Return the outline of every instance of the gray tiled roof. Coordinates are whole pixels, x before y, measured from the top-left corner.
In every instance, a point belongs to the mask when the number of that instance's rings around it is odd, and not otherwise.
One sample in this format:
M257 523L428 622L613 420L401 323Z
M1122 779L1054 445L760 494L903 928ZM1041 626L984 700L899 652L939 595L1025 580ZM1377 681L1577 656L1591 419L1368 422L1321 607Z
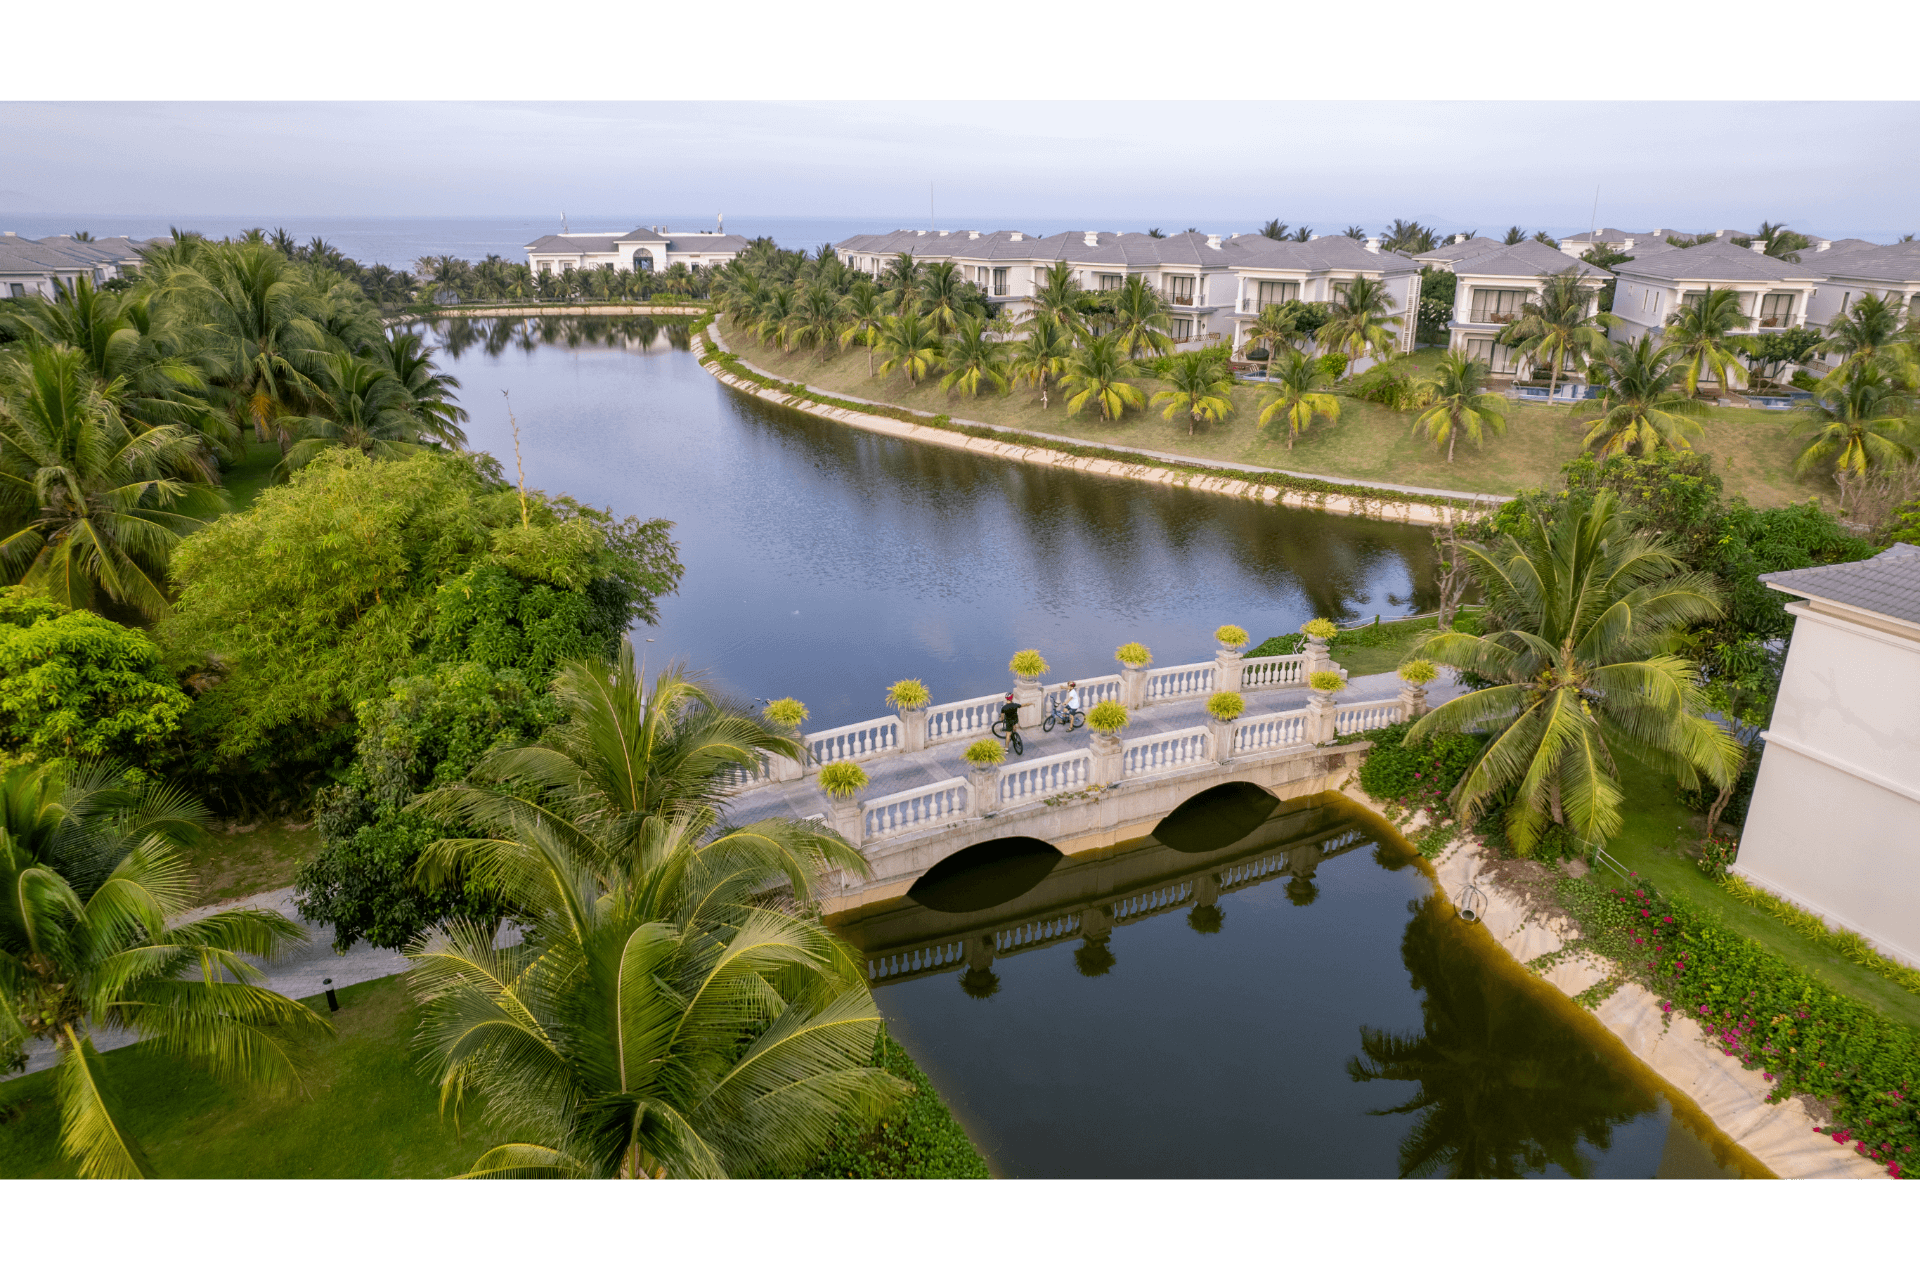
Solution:
M1911 623L1920 624L1920 546L1898 542L1872 559L1760 575L1760 581L1786 593L1848 606Z
M1851 242L1855 247L1843 249L1837 246L1823 252L1801 251L1801 263L1824 277L1881 281L1904 284L1920 281L1920 241L1884 246L1863 242Z
M615 235L546 235L525 246L526 252L611 254L620 243L665 244L672 253L741 252L749 245L746 238L738 235L709 233L657 233L646 227L630 233Z
M1307 241L1275 241L1259 235L1239 235L1223 242L1223 248L1231 255L1234 265L1244 270L1285 270L1355 272L1381 272L1387 276L1419 271L1419 264L1404 254L1383 249L1378 252L1368 250L1364 242L1342 235L1323 236Z
M1432 250L1411 255L1416 262L1435 264L1451 263L1482 254L1503 247L1502 241L1482 236L1475 236L1462 242L1447 241Z
M1671 280L1755 282L1818 279L1822 272L1810 265L1790 263L1736 246L1727 241L1713 241L1686 249L1678 249L1620 265L1619 273Z
M1577 268L1581 277L1600 280L1613 278L1611 273L1537 241L1526 241L1510 246L1502 245L1481 255L1457 262L1452 266L1457 276L1505 276L1535 279L1542 275L1563 272L1571 268Z

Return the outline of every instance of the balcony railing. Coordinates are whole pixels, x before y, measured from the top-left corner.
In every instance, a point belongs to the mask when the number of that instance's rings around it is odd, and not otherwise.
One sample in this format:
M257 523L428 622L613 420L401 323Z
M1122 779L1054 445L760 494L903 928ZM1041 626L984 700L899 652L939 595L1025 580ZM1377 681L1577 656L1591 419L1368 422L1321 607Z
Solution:
M1775 329L1792 327L1793 320L1790 314L1782 315L1764 315L1759 319L1758 327L1762 329Z
M1190 292L1185 294L1174 293L1169 296L1170 305L1183 306L1195 306L1195 295Z
M1516 311L1503 311L1487 309L1477 309L1470 312L1470 323L1489 323L1506 324L1511 323L1520 317L1520 313Z

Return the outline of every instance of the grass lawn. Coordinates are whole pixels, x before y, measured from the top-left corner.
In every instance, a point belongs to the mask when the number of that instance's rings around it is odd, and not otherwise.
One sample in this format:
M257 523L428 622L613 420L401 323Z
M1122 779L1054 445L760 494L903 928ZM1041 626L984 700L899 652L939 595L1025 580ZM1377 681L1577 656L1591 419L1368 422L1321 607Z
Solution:
M1236 413L1221 424L1189 435L1186 419L1167 422L1158 410L1129 410L1118 422L1103 422L1093 409L1070 418L1058 393L1044 409L1037 393L1022 388L1004 396L989 392L974 400L942 391L934 380L909 388L902 374L870 379L866 351L856 347L822 362L814 351L783 354L725 324L724 339L741 358L787 381L801 381L837 392L1019 430L1071 436L1122 449L1150 449L1367 482L1385 481L1470 492L1511 493L1522 487L1557 485L1563 463L1580 452L1584 432L1567 408L1518 403L1507 406L1507 435L1490 439L1483 450L1462 441L1453 462L1410 433L1415 415L1343 396L1338 424L1318 423L1292 450L1266 439L1256 426L1265 388L1253 383L1235 389ZM1712 409L1703 420L1701 451L1711 455L1728 491L1763 507L1833 494L1828 480L1794 480L1790 469L1797 452L1795 415L1758 410ZM1149 395L1161 385L1154 379L1137 382ZM1415 360L1437 360L1438 351L1421 351Z
M1920 1028L1920 996L1846 959L1762 911L1732 898L1691 859L1704 828L1704 815L1694 813L1676 798L1672 784L1645 770L1626 765L1622 772L1626 797L1624 830L1605 844L1608 852L1633 872L1652 881L1662 891L1693 906L1726 927L1764 945L1823 980L1839 992L1857 998L1906 1025ZM1590 874L1606 877L1610 874L1598 868Z
M1395 621L1389 618L1341 630L1329 646L1330 657L1355 677L1395 671L1413 647L1417 637L1435 627L1436 618L1426 617L1407 621ZM1250 658L1298 651L1293 642L1297 632L1290 636L1272 637L1247 652ZM1457 611L1456 628L1469 629L1465 621L1477 612L1471 605Z
M119 1095L118 1113L140 1142L160 1175L178 1178L439 1178L463 1171L491 1144L470 1117L462 1133L438 1116L436 1087L416 1069L410 1045L418 1010L397 977L342 988L335 1037L312 1031L288 1038L300 1082L282 1094L222 1085L206 1072L130 1048L107 1053L108 1079ZM73 1176L58 1144L58 1113L50 1072L43 1071L0 1086L0 1176L13 1178ZM305 1002L323 1011L322 998Z
M229 834L211 829L201 842L183 851L197 880L198 902L203 905L225 902L293 884L296 867L319 851L319 832L311 826L301 830L290 829L282 822L263 820L252 830Z

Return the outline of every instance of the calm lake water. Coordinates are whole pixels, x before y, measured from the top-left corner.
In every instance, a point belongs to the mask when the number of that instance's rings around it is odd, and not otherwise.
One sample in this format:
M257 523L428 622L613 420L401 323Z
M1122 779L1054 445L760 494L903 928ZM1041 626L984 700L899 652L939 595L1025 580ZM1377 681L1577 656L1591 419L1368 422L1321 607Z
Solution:
M1390 830L1345 802L1287 804L1222 794L1103 858L1061 861L1050 850L934 872L909 898L838 924L884 970L907 951L946 957L932 972L883 974L875 989L881 1009L1000 1175L1048 1177L1732 1176L1625 1050L1519 972L1481 931L1431 903L1428 884ZM1313 617L1409 613L1429 608L1431 548L1425 529L1315 514L996 461L873 436L767 406L722 387L697 365L683 330L549 320L463 323L439 333L471 413L470 442L514 465L503 390L511 392L528 482L627 514L673 519L688 577L639 637L650 661L687 658L742 696L799 696L822 727L880 714L886 684L917 675L943 700L1004 687L1010 652L1037 646L1061 673L1104 673L1119 642L1141 640L1165 663L1210 657L1212 628L1231 620L1263 638Z

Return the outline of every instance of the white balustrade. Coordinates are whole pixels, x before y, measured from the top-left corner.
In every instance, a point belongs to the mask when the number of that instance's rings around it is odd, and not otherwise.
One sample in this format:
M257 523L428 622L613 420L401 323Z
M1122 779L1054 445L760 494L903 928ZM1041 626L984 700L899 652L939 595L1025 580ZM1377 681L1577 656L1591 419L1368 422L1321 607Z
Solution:
M1303 654L1277 656L1245 659L1242 671L1242 690L1291 686L1305 684L1307 655Z
M1203 725L1122 741L1122 776L1127 779L1186 768L1207 762L1212 756L1213 733L1210 726Z
M1003 806L1032 802L1058 793L1084 789L1092 784L1092 752L1084 749L1043 757L1034 761L1003 765L1000 769L999 802Z
M889 716L805 735L805 740L816 762L822 765L837 761L857 761L899 750L901 746L902 723L897 715Z
M1123 700L1123 687L1121 677L1117 674L1081 679L1076 682L1082 711L1089 710L1100 701L1109 699L1117 701ZM1045 692L1049 699L1057 695L1063 698L1067 691L1066 682L1045 686Z
M1304 708L1290 710L1243 718L1234 723L1232 752L1235 757L1295 747L1306 743L1308 711Z
M1217 664L1212 661L1168 667L1151 668L1146 672L1145 702L1150 703L1208 696L1213 690Z
M1069 913L1047 919L1025 922L994 931L994 955L1002 956L1019 951L1047 945L1078 934L1082 917L1077 913Z
M879 981L910 976L960 966L964 957L964 943L950 940L869 959L867 965L869 980Z
M737 794L773 782L770 758L763 755L751 766L731 764L721 766L715 773L727 794Z
M944 780L908 790L871 799L863 803L863 831L867 841L878 841L930 826L940 825L965 817L969 790L966 780L962 778Z
M999 716L1004 694L993 694L961 701L935 705L928 708L926 735L928 745L981 736L991 732L992 721Z
M1185 881L1175 885L1165 886L1136 893L1107 904L1107 909L1112 920L1116 925L1128 920L1142 918L1177 908L1193 897L1193 882Z
M1404 718L1404 705L1398 698L1337 706L1335 718L1335 734L1340 735L1362 732L1399 722Z

